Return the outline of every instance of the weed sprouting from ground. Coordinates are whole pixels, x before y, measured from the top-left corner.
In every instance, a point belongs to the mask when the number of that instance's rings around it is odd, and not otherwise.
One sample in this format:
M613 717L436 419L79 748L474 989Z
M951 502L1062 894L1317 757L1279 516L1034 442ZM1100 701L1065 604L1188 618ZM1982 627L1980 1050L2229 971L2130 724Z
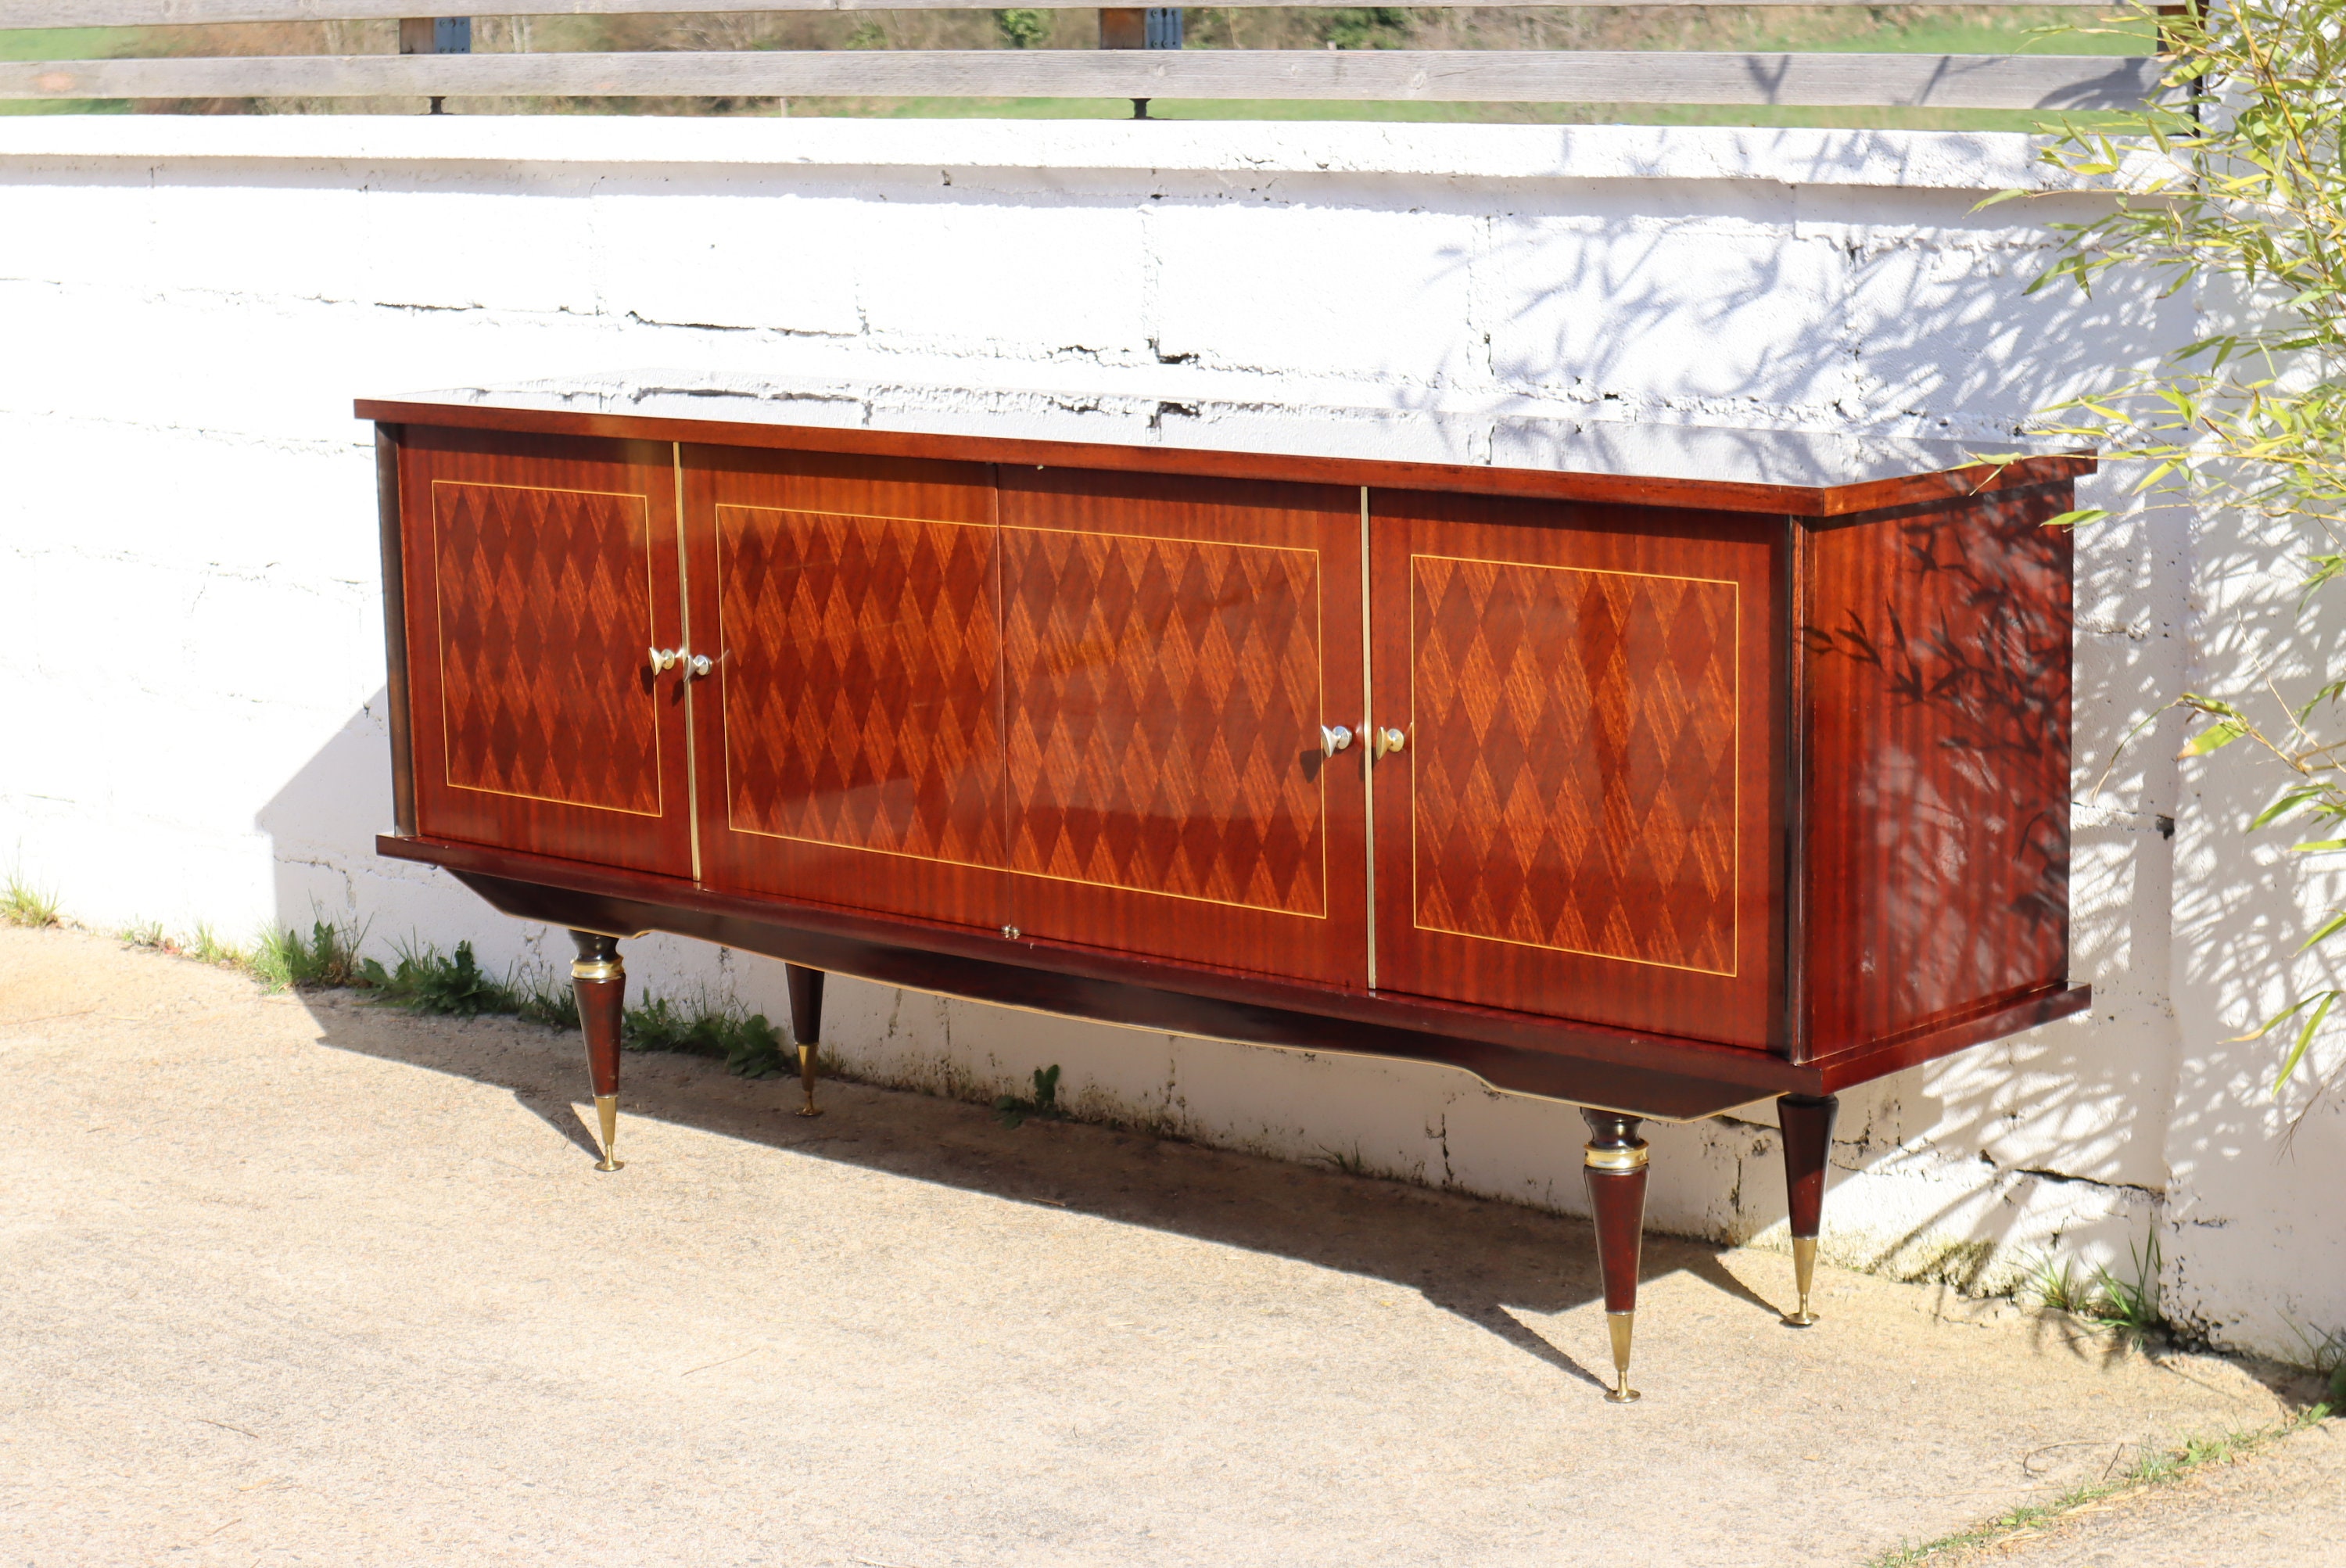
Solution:
M2329 1419L2332 1405L2316 1404L2270 1428L2188 1440L2178 1448L2144 1455L2124 1474L2074 1489L2049 1502L2018 1507L1970 1530L1922 1544L1902 1545L1873 1560L1869 1568L1924 1568L1928 1564L1967 1561L1973 1549L1992 1548L2015 1535L2037 1532L2085 1507L2116 1496L2166 1486L2198 1469L2243 1460L2285 1437Z
M2326 1401L2333 1410L2346 1410L2346 1329L2333 1329L2325 1334L2316 1334L2290 1321L2290 1326L2305 1348L2304 1363L2325 1381Z
M228 968L250 969L253 963L250 955L232 944L221 942L207 922L198 922L190 940L181 951L189 957L198 962Z
M113 934L126 948L168 951L168 942L164 929L158 921L134 921L120 928Z
M762 1013L749 1014L710 1006L705 1002L692 1009L661 998L648 996L643 1003L624 1015L622 1044L627 1051L669 1051L719 1059L735 1074L757 1080L777 1076L788 1070L781 1035Z
M251 956L250 966L255 974L274 988L348 988L362 980L361 962L355 952L363 935L321 919L313 921L311 935L306 942L295 931L265 930Z
M1322 1147L1317 1161L1342 1174L1356 1176L1367 1176L1370 1173L1364 1157L1356 1143L1349 1151Z
M59 923L59 906L55 891L39 889L25 880L19 873L12 871L0 892L0 919L12 925L29 928L47 927Z
M2043 1307L2111 1327L2130 1342L2140 1344L2168 1329L2159 1300L2160 1249L2155 1234L2139 1252L2130 1248L2135 1276L2131 1281L2119 1278L2106 1267L2096 1267L2090 1279L2080 1281L2068 1259L2056 1264L2049 1256L2042 1259L2025 1287Z
M515 987L515 1014L522 1020L559 1029L576 1029L580 1023L576 990L559 976L541 971Z
M1016 1128L1027 1118L1060 1119L1064 1114L1057 1105L1056 1093L1062 1067L1055 1064L1033 1072L1034 1090L1032 1099L1005 1095L995 1099L994 1108L1005 1127Z
M396 963L388 969L378 960L367 959L360 964L361 978L379 1001L421 1013L465 1017L517 1012L519 999L513 988L482 970L469 942L459 942L451 956L428 944L402 943L395 946Z

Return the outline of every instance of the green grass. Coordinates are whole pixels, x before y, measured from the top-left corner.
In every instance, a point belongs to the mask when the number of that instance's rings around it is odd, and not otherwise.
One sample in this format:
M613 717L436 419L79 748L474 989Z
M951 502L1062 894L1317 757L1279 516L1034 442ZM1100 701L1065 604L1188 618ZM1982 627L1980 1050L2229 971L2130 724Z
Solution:
M130 28L59 28L56 29L0 29L0 61L54 60L104 58L138 50L145 30ZM127 100L0 100L0 115L116 114L130 112L131 105Z
M623 1024L622 1046L630 1051L668 1051L720 1060L732 1074L752 1079L771 1078L791 1070L781 1034L762 1013L744 1015L734 1009L713 1008L705 1002L692 1008L648 995L642 1003L627 1012Z
M278 988L339 987L352 985L360 976L360 962L355 953L363 933L348 930L317 918L307 942L292 930L265 930L251 956L252 972L270 984Z
M1003 1125L1015 1129L1029 1118L1061 1119L1065 1115L1057 1104L1056 1092L1062 1067L1055 1064L1033 1072L1033 1095L1031 1098L1005 1095L994 1100L994 1108Z
M1924 1543L1900 1546L1874 1559L1868 1568L1918 1568L1957 1561L1978 1548L1989 1548L2015 1534L2039 1531L2086 1507L2115 1497L2168 1486L2198 1470L2241 1461L2282 1439L2329 1419L2332 1406L2317 1403L2290 1419L2266 1428L2190 1440L2171 1450L2145 1456L2122 1475L2076 1488L2048 1502L2015 1508L1967 1530Z
M41 889L25 880L18 872L11 871L0 891L0 919L12 925L32 929L59 924L59 904L54 891Z
M2154 1234L2143 1251L2133 1253L2134 1278L2122 1280L2105 1267L2097 1267L2090 1278L2081 1280L2066 1259L2056 1265L2049 1256L2041 1261L2025 1288L2043 1306L2113 1328L2132 1343L2141 1344L2169 1329L2159 1304L2158 1278L2161 1260L2158 1240Z

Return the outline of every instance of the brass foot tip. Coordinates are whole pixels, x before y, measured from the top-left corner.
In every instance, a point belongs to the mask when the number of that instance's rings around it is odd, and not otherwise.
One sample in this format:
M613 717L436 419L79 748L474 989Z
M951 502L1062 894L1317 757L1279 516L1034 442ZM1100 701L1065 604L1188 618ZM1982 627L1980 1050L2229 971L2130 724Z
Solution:
M1616 1385L1605 1396L1608 1402L1620 1403L1633 1402L1640 1398L1640 1393L1628 1385L1628 1369L1631 1354L1635 1315L1633 1311L1607 1312L1607 1328L1617 1376Z
M601 1157L595 1168L603 1172L611 1172L624 1168L624 1163L617 1160L614 1154L616 1139L617 1115L617 1095L597 1096L596 1104L601 1132Z
M1799 1304L1795 1311L1784 1315L1781 1320L1786 1325L1800 1328L1810 1327L1819 1320L1810 1306L1818 1242L1816 1237L1793 1237L1791 1243L1795 1269L1795 1280Z
M804 1104L795 1114L802 1117L816 1117L823 1114L816 1102L816 1077L815 1045L811 1044L801 1044L798 1048Z

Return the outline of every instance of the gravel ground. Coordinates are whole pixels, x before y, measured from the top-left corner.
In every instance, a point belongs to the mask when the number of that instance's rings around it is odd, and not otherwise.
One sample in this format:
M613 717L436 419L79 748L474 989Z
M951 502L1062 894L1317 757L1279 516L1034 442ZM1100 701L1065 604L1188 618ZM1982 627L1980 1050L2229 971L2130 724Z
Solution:
M629 1057L618 1175L591 1169L579 1047L566 1035L504 1020L416 1020L333 995L266 995L245 978L77 932L0 930L0 1069L11 1133L0 1155L0 1563L755 1563L930 1568L993 1563L1856 1564L2092 1478L2148 1444L2279 1420L2285 1402L2253 1369L2216 1358L2131 1354L2062 1321L1865 1276L1822 1272L1818 1329L1780 1328L1790 1268L1782 1256L1648 1237L1633 1407L1601 1400L1605 1331L1586 1227L1522 1208L1068 1123L1005 1128L978 1106L841 1084L817 1122L786 1115L787 1085L744 1083L688 1057ZM2321 1465L2336 1520L2336 1441L2291 1445ZM2243 1494L2239 1503L2285 1530L2290 1504ZM2191 1494L2253 1480L2246 1465Z

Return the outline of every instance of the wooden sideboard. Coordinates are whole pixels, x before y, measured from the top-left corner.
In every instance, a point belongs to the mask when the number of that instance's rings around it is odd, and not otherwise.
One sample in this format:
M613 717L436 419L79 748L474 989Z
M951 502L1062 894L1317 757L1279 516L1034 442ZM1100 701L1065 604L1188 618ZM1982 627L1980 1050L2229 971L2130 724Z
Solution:
M1593 430L1522 464L1410 463L1353 450L1279 453L806 425L454 398L359 402L377 428L397 824L379 851L444 867L501 911L569 927L607 1169L614 1169L623 937L676 932L786 961L810 1115L824 973L1223 1040L1444 1063L1506 1090L1579 1104L1620 1399L1627 1384L1647 1167L1641 1118L1696 1118L1774 1095L1783 1132L1799 1303L1787 1320L1805 1324L1836 1090L2079 1011L2090 994L2067 980L2071 616L2069 508L2083 454L1984 464L1952 448L1872 448L1786 434Z

